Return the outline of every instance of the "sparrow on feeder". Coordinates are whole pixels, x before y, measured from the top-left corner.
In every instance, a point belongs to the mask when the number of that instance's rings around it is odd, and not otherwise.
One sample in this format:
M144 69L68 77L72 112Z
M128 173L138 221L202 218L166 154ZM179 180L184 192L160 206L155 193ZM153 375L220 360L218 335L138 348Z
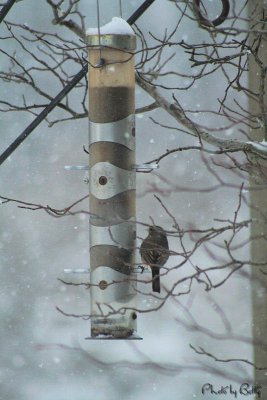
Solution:
M160 269L167 261L169 257L169 249L167 237L165 232L162 227L153 225L149 227L149 232L147 237L143 241L140 248L140 253L143 263L144 263L150 266L152 273L152 288L154 292L160 293Z

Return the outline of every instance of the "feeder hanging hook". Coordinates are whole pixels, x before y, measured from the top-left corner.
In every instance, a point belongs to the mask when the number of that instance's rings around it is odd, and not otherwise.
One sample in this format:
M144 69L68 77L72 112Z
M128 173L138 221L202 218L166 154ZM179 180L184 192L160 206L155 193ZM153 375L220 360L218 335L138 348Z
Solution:
M221 14L215 19L211 21L204 17L200 10L200 8L201 0L193 0L193 11L200 24L205 26L208 27L212 27L220 25L225 21L228 16L230 8L229 0L221 0L222 8Z

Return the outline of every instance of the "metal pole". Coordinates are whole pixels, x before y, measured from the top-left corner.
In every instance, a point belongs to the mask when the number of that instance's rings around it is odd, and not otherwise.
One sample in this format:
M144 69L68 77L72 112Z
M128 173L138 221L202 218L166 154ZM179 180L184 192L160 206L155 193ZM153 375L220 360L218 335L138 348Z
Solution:
M103 336L111 338L131 338L136 330L136 275L134 271L135 261L135 239L136 235L135 218L135 170L132 168L135 162L135 121L134 116L135 108L134 95L135 81L133 52L136 46L136 35L109 34L111 35L88 35L89 53L89 148L90 214L90 248L91 318L91 337L95 338ZM100 54L99 41L101 46L101 61Z
M1 9L0 14L0 23L2 22L14 4L17 0L8 0L3 6Z
M66 96L87 73L87 64L74 77L60 92L43 110L25 129L13 142L0 156L0 166L13 152L31 133L45 118L55 107L59 105L60 101Z

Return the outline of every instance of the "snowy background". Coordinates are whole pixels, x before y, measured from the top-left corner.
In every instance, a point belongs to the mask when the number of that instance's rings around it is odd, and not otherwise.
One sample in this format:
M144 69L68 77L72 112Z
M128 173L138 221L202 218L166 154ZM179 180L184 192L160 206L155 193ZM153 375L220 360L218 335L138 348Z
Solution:
M203 398L208 399L215 396L201 396L201 386L208 381L218 387L232 384L236 387L250 376L250 369L233 364L218 364L204 356L197 355L188 345L201 346L219 358L251 358L251 347L235 340L219 340L194 330L186 329L186 323L190 323L190 318L185 309L189 310L199 324L219 335L225 333L220 314L229 320L236 335L250 336L250 291L247 280L237 275L215 291L207 293L202 285L194 285L191 294L172 300L156 313L147 313L138 315L138 333L144 341L84 341L90 331L89 321L64 317L56 311L56 305L70 313L89 313L89 292L82 288L65 287L57 278L64 278L63 269L88 267L88 218L84 214L55 219L41 211L22 210L13 204L4 204L0 206L1 342L0 400L87 400L93 398L101 400L126 399L167 400ZM63 165L87 164L87 157L82 148L88 144L88 121L83 119L55 125L50 129L44 121L0 168L1 196L62 208L87 194L89 188L83 182L83 172L66 172ZM171 229L172 222L148 190L151 184L160 182L157 173L183 187L208 187L217 182L207 171L202 159L196 152L184 152L165 159L156 174L139 174L137 180L137 219L149 223L149 216L167 229ZM237 190L223 188L209 193L193 193L175 190L163 199L184 229L192 224L202 227L213 225L213 218L232 218L238 202ZM176 125L165 112L157 110L137 117L137 163L146 162L169 148L198 143L177 131L166 130L150 121L149 115L161 122ZM51 32L61 29L70 40L73 34L51 24L52 14L46 3L28 0L15 4L6 19ZM149 31L160 37L166 28L175 28L178 10L167 0L157 0L137 23L147 36ZM224 90L216 75L199 82L192 90L180 92L182 104L191 108L209 109ZM1 112L0 117L1 153L34 118L30 114ZM28 95L23 86L0 82L0 99L20 101L22 94ZM175 36L176 40L200 40L203 33L192 20L181 26ZM114 16L119 15L118 1L113 0L101 0L101 25L107 22ZM96 27L96 6L93 0L80 0L81 9L86 17L87 27ZM12 42L1 41L3 48L11 53L16 49L16 57L27 67L29 60L27 54ZM187 264L162 282L168 287L177 279L193 271L192 266ZM125 20L142 3L138 0L122 1ZM214 262L201 250L193 261L204 268ZM152 100L137 87L136 98L137 107L147 104ZM184 69L190 64L180 53L172 62ZM139 306L149 308L155 305L155 300L146 297L139 300ZM43 79L45 85L53 95L59 91L52 81ZM235 177L224 172L224 180L240 182ZM178 252L176 239L170 239L170 247ZM4 71L9 67L4 58L0 65ZM247 210L242 208L240 217L247 218ZM7 33L3 23L0 27L2 37ZM144 230L139 226L138 237L144 237ZM168 264L173 267L177 260L173 257ZM86 210L88 205L86 200L81 207ZM233 395L227 394L223 399L232 399ZM231 378L223 379L224 372ZM216 125L216 121L204 121Z

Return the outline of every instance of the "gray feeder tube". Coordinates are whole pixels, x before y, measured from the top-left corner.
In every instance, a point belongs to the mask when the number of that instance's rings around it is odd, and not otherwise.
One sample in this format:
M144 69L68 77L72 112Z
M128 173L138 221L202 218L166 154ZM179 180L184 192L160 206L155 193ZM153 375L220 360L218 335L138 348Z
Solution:
M131 169L135 162L135 108L134 95L135 81L133 52L136 46L136 37L132 35L113 35L88 35L89 53L89 152L90 218L90 273L91 293L91 337L98 337L104 335L111 338L130 338L136 331L136 274L134 270L135 265L136 227L135 223L136 211L135 201L136 193L135 170Z

